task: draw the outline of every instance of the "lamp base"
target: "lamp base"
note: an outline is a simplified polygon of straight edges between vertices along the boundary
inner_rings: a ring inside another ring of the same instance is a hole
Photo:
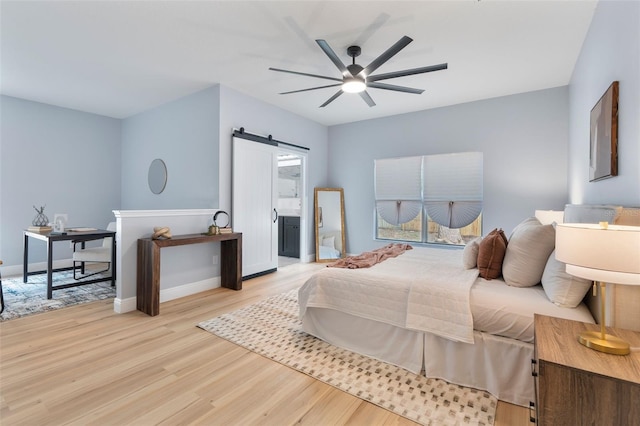
[[[591,349],[610,354],[622,355],[626,355],[630,353],[630,347],[627,342],[613,335],[605,334],[605,339],[603,340],[600,332],[592,331],[580,333],[578,336],[578,341],[583,345]]]

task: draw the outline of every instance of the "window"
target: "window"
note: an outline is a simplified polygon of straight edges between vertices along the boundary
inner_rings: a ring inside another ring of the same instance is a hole
[[[463,153],[409,157],[375,160],[376,234],[376,239],[443,244],[461,245],[482,234],[483,164],[482,153],[470,152]]]

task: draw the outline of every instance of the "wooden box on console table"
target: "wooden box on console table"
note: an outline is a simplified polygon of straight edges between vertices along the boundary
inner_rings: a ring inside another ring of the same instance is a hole
[[[146,238],[138,239],[137,254],[137,309],[151,316],[159,315],[160,287],[160,249],[164,247],[170,247],[203,243],[221,242],[221,283],[222,287],[238,290],[242,290],[242,233],[226,233],[217,235],[199,234],[176,235],[169,239],[156,239]]]
[[[599,331],[600,327],[596,325],[545,316],[536,314],[534,322],[535,332],[535,355],[538,371],[533,373],[537,384],[536,401],[536,418],[539,425],[640,425],[640,333],[627,330],[607,328],[607,333],[623,338],[635,349],[628,355],[612,355],[596,351],[584,346],[577,341],[577,335],[584,331]]]

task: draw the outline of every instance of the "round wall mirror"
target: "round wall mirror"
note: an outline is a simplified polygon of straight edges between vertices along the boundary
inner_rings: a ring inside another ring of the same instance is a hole
[[[167,180],[167,170],[166,165],[163,160],[159,159],[154,159],[151,163],[148,173],[148,184],[150,189],[154,194],[158,194],[162,193],[165,188]]]

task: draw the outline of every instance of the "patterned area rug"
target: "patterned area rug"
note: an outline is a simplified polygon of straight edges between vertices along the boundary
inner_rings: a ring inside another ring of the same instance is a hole
[[[2,277],[2,285],[5,304],[5,309],[0,316],[0,321],[4,321],[34,314],[58,309],[73,305],[116,297],[116,287],[112,287],[110,281],[63,289],[53,290],[53,299],[46,299],[47,288],[46,281],[46,274],[28,276],[28,283],[23,283],[23,276]],[[54,286],[65,283],[74,282],[72,271],[61,271],[53,274],[53,282]],[[97,278],[101,275],[96,275],[90,278]]]
[[[272,297],[253,305],[200,323],[198,327],[351,394],[421,424],[428,425],[490,425],[494,423],[497,399],[489,393],[448,383],[442,380],[427,378],[389,364],[333,346],[302,331],[298,313],[297,290]]]

